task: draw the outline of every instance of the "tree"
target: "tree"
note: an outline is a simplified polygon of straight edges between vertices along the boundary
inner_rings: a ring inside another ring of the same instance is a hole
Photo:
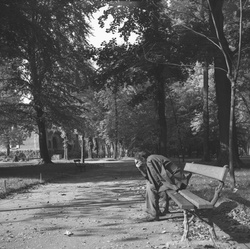
[[[189,76],[185,82],[177,82],[172,84],[169,88],[167,102],[171,103],[166,105],[169,106],[166,111],[167,115],[167,119],[169,126],[169,132],[172,136],[169,136],[169,147],[171,151],[171,155],[188,155],[189,157],[194,156],[202,156],[203,150],[202,146],[204,138],[203,113],[203,94],[202,96],[203,88],[203,66],[198,62],[195,67],[190,70]],[[209,141],[214,143],[217,137],[218,129],[218,124],[216,121],[216,106],[213,100],[215,98],[215,94],[213,78],[213,69],[211,66],[208,71],[208,81],[210,90],[208,94],[208,112],[212,114],[209,116],[210,128]],[[212,153],[216,154],[215,146],[213,146],[211,150]]]
[[[17,91],[28,97],[30,101],[27,107],[33,109],[27,111],[35,121],[37,125],[39,133],[39,137],[40,153],[45,163],[51,162],[47,147],[46,136],[46,132],[47,124],[53,123],[62,125],[64,123],[76,121],[78,116],[82,113],[80,106],[80,102],[75,93],[79,91],[83,88],[83,83],[87,81],[92,70],[88,60],[90,57],[90,49],[87,43],[86,38],[89,31],[89,26],[86,19],[96,7],[90,2],[86,3],[82,1],[31,1],[25,0],[19,1],[2,1],[0,6],[1,12],[1,22],[0,27],[1,41],[1,47],[7,48],[4,51],[6,55],[21,59],[18,69],[22,80],[16,84]]]
[[[120,92],[129,84],[134,84],[133,79],[134,79],[133,70],[133,66],[138,60],[133,52],[135,46],[131,45],[118,45],[116,40],[112,40],[108,43],[103,43],[103,47],[99,50],[97,62],[98,70],[98,77],[99,87],[103,91],[98,91],[99,96],[106,94],[109,97],[104,102],[102,98],[101,102],[106,113],[107,109],[111,115],[106,115],[110,117],[109,124],[109,128],[106,126],[105,139],[113,142],[114,146],[114,153],[113,155],[116,159],[118,156],[118,144],[121,144],[120,129],[120,121],[124,118],[121,118],[121,114],[122,110],[120,107],[120,103],[121,99]]]
[[[145,90],[145,86],[133,86],[125,85],[118,88],[116,99],[117,103],[117,107],[114,106],[114,95],[111,89],[101,90],[95,95],[98,101],[104,108],[102,120],[100,119],[98,127],[98,133],[101,138],[115,142],[115,131],[117,128],[116,120],[118,120],[118,142],[122,144],[130,153],[136,150],[146,150],[152,153],[156,153],[158,145],[157,140],[157,127],[155,120],[157,116],[155,112],[154,103],[151,99],[142,100],[138,103],[134,101],[139,94]]]
[[[235,189],[236,183],[234,172],[234,162],[237,162],[238,156],[237,143],[235,142],[237,138],[236,136],[235,121],[235,93],[239,71],[240,64],[241,60],[242,40],[242,32],[243,34],[242,25],[242,11],[243,13],[242,1],[240,0],[239,3],[239,18],[237,15],[236,20],[238,19],[239,25],[239,29],[238,42],[234,43],[237,44],[237,57],[236,62],[233,57],[234,53],[230,49],[228,41],[226,39],[223,28],[223,14],[222,10],[224,2],[222,1],[209,1],[209,8],[211,12],[211,20],[214,33],[216,43],[221,52],[219,62],[218,59],[215,61],[215,65],[220,66],[220,81],[223,75],[225,79],[224,82],[228,85],[225,85],[223,90],[227,89],[227,108],[226,113],[228,122],[226,131],[228,132],[228,140],[224,147],[226,146],[225,150],[225,154],[229,155],[228,159],[229,163],[230,174],[232,182],[232,189]],[[221,108],[223,106],[219,106],[219,111]],[[236,65],[234,67],[234,60]],[[217,84],[219,86],[218,81]]]
[[[29,119],[24,120],[25,114],[23,110],[24,105],[22,102],[22,97],[20,94],[16,93],[16,89],[12,89],[9,84],[20,81],[15,70],[13,70],[13,65],[17,62],[14,60],[10,60],[6,59],[2,60],[0,68],[0,143],[6,148],[7,152],[7,156],[9,156],[11,147],[15,147],[22,144],[32,129],[32,124]]]
[[[114,20],[110,27],[110,31],[113,31],[117,28],[126,41],[130,33],[134,32],[139,34],[138,43],[133,49],[134,53],[137,57],[137,62],[132,64],[131,68],[135,65],[136,68],[140,68],[146,74],[148,79],[154,83],[148,90],[154,93],[153,97],[158,115],[157,121],[159,134],[158,135],[158,153],[166,155],[167,153],[167,128],[165,112],[165,92],[166,83],[171,81],[171,80],[183,77],[183,71],[177,67],[173,67],[173,65],[180,64],[181,59],[180,55],[177,51],[178,38],[172,27],[172,25],[167,12],[164,11],[163,5],[163,1],[155,0],[145,2],[143,5],[132,5],[133,9],[118,5],[116,8],[111,8],[105,12],[104,19],[110,14],[114,15]],[[122,28],[118,26],[122,24]]]
[[[206,7],[203,0],[193,1],[176,1],[170,1],[168,6],[165,8],[169,9],[170,15],[175,25],[176,32],[178,32],[181,40],[179,44],[181,44],[180,48],[183,52],[183,57],[185,57],[186,67],[192,68],[197,61],[204,65],[203,70],[204,68],[203,79],[204,84],[203,91],[203,125],[203,160],[208,161],[210,160],[209,143],[209,130],[208,93],[208,73],[207,75],[208,68],[212,63],[212,58],[211,53],[213,45],[204,38],[209,35],[209,28]]]
[[[0,144],[4,146],[6,148],[7,156],[11,155],[10,154],[10,148],[14,148],[23,144],[23,141],[30,135],[29,132],[26,131],[21,128],[23,127],[13,127],[15,126],[9,127],[3,127],[1,124],[0,129]]]
[[[188,1],[193,12],[192,17],[197,17],[196,13],[203,13],[204,20],[211,25],[208,30],[198,30],[195,25],[186,25],[186,23],[182,26],[201,37],[206,38],[213,46],[213,50],[211,50],[213,57],[215,72],[216,96],[218,107],[219,135],[220,139],[220,152],[218,160],[220,164],[230,164],[232,179],[233,177],[233,162],[236,166],[240,166],[241,162],[239,161],[235,113],[235,101],[236,79],[238,78],[240,67],[239,69],[242,47],[248,53],[247,47],[244,48],[244,44],[249,40],[249,24],[249,15],[247,15],[249,11],[249,2],[244,2],[244,15],[242,15],[242,1],[235,2],[231,1],[200,1]],[[189,12],[187,11],[182,11],[178,16],[182,18]],[[186,20],[190,24],[190,17],[188,14]],[[194,24],[200,22],[195,20]],[[180,2],[178,1],[170,1],[173,2]]]

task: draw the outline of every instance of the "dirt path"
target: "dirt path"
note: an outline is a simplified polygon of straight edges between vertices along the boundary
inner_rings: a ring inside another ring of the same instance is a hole
[[[139,173],[131,162],[121,164],[104,164],[100,167],[92,170],[87,167],[87,172],[83,172],[77,175],[69,175],[63,179],[37,187],[26,193],[15,195],[7,199],[0,200],[0,249],[34,249],[42,248],[51,249],[76,248],[99,249],[126,248],[130,249],[159,248],[216,248],[210,240],[192,241],[188,243],[179,243],[182,231],[182,219],[167,219],[157,222],[143,223],[139,221],[144,215],[144,182]],[[227,235],[216,228],[220,241],[218,248],[247,248],[229,239]]]

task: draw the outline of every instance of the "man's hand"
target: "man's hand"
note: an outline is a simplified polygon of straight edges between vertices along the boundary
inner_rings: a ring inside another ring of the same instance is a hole
[[[135,159],[135,165],[138,169],[139,168],[142,166],[142,161],[138,160]]]
[[[163,191],[172,189],[173,190],[177,192],[179,190],[180,190],[177,186],[167,181],[161,183],[164,185],[161,186],[159,190],[160,192]]]

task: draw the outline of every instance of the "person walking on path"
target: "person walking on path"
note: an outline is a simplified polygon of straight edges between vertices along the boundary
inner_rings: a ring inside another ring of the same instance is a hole
[[[146,212],[150,215],[145,218],[146,221],[158,221],[160,216],[162,216],[169,212],[169,199],[167,195],[166,191],[171,189],[177,191],[186,188],[192,174],[191,173],[186,176],[183,174],[182,170],[179,166],[175,164],[169,159],[161,155],[156,155],[154,154],[147,157],[146,152],[138,152],[135,156],[135,164],[138,169],[147,181],[146,186]],[[165,207],[163,212],[160,211],[159,202],[160,198],[163,203],[165,203]]]

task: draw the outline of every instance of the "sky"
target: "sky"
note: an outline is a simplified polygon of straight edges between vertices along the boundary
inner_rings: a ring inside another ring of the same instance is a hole
[[[107,33],[106,30],[109,26],[109,24],[112,20],[113,19],[111,15],[109,17],[107,21],[106,20],[106,25],[102,28],[100,28],[98,22],[98,18],[102,13],[105,8],[106,7],[102,8],[101,9],[101,10],[97,12],[93,15],[93,19],[91,21],[91,25],[93,29],[92,34],[93,32],[93,36],[90,36],[88,40],[90,41],[88,42],[96,47],[100,47],[100,46],[103,41],[107,41],[107,42],[113,38],[117,38],[118,45],[124,42],[122,38],[119,37],[119,34],[117,34]],[[128,41],[132,43],[135,42],[136,36],[137,35],[132,35],[130,39]]]

